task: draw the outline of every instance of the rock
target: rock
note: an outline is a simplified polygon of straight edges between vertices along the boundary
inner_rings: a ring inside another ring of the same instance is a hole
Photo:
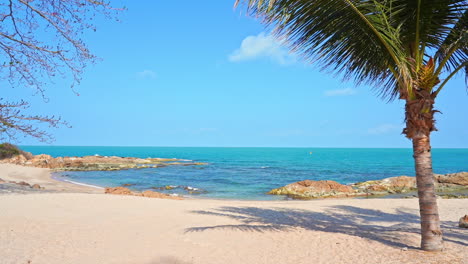
[[[325,180],[321,181],[303,180],[305,181],[296,182],[285,186],[280,188],[274,189],[266,194],[279,195],[286,195],[293,198],[298,199],[324,198],[327,197],[344,197],[356,195],[354,191],[351,186],[343,185],[333,181]]]
[[[443,193],[436,196],[439,197],[443,199],[464,199],[468,198],[468,194],[458,193]]]
[[[127,187],[135,185],[136,184],[127,183],[126,184],[122,184],[123,187]]]
[[[398,177],[393,177],[382,180],[382,183],[387,185],[393,189],[415,189],[416,187],[416,181],[415,177],[404,176],[400,176]]]
[[[25,186],[30,187],[32,186],[28,183],[23,181],[20,182],[16,182],[17,185]]]
[[[188,192],[188,194],[195,195],[201,194],[205,194],[209,192],[203,189],[198,188],[189,186],[181,186],[184,190]]]
[[[105,188],[105,193],[108,194],[123,195],[138,196],[152,198],[172,199],[177,200],[183,200],[183,198],[181,197],[176,196],[172,196],[165,194],[156,192],[149,190],[147,190],[141,193],[136,192],[132,192],[130,189],[123,187],[107,187],[109,188]]]
[[[206,165],[206,163],[200,163],[186,162],[185,160],[149,158],[145,159],[130,157],[118,157],[114,156],[110,157],[104,156],[65,157],[59,157],[55,158],[49,155],[44,154],[33,156],[30,153],[22,152],[21,153],[11,157],[7,157],[0,160],[3,163],[10,163],[19,165],[46,168],[65,171],[108,171],[132,169],[155,168],[167,166],[185,166]]]
[[[183,200],[183,198],[178,196],[173,196],[161,193],[156,192],[149,190],[147,190],[143,192],[142,191],[141,196],[151,198],[155,198],[170,199],[179,200]]]
[[[466,228],[468,228],[468,215],[464,215],[466,216],[461,217],[459,221],[459,227]]]
[[[435,175],[437,182],[443,184],[451,184],[464,186],[468,186],[468,172],[458,172],[460,173],[456,173],[441,175]]]
[[[401,193],[411,191],[416,189],[416,181],[415,177],[403,176],[396,177],[386,178],[382,180],[378,180],[362,182],[353,184],[352,187],[356,188],[359,192],[363,192],[372,195],[382,194],[397,193]]]
[[[0,178],[0,184],[6,183],[6,181],[4,181],[4,180]]]
[[[36,189],[44,189],[38,184],[34,184],[34,186],[33,184],[31,188]]]
[[[109,188],[105,188],[105,193],[108,194],[126,195],[133,195],[133,193],[130,189],[123,187],[107,187]]]

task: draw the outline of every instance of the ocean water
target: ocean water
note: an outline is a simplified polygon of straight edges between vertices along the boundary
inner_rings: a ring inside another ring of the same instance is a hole
[[[284,199],[278,196],[265,195],[266,191],[294,182],[307,179],[316,180],[333,180],[344,184],[403,175],[414,175],[414,166],[411,149],[392,149],[314,148],[215,148],[193,147],[76,147],[54,146],[22,146],[24,150],[37,154],[48,154],[54,156],[78,156],[91,155],[114,156],[176,158],[209,163],[202,166],[172,166],[161,168],[142,169],[115,171],[61,172],[54,175],[58,179],[68,180],[105,187],[110,187],[131,184],[130,189],[141,191],[154,187],[175,186],[190,186],[206,192],[199,194],[189,194],[182,188],[162,191],[169,193],[176,193],[203,198],[230,199],[265,200]],[[433,172],[441,174],[468,171],[468,149],[433,149]]]

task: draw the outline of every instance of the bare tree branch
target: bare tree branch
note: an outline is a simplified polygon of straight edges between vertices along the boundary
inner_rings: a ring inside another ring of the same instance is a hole
[[[38,127],[38,124],[46,125],[50,127],[56,128],[63,125],[69,127],[69,125],[59,117],[51,116],[33,115],[29,115],[25,113],[30,106],[29,103],[22,100],[18,102],[13,102],[5,101],[0,98],[0,140],[10,139],[11,140],[17,140],[19,135],[33,137],[43,142],[50,142],[53,140],[53,136],[45,130]]]
[[[124,9],[112,8],[108,2],[87,0],[9,0],[0,2],[0,80],[8,81],[11,87],[27,87],[35,89],[46,101],[45,87],[51,83],[56,77],[71,78],[70,86],[74,92],[73,86],[80,82],[83,71],[87,65],[95,63],[96,58],[90,51],[82,38],[83,33],[87,31],[96,31],[93,19],[97,14],[109,18],[115,18],[117,13]],[[14,136],[19,133],[46,140],[51,139],[51,135],[26,124],[26,122],[47,124],[51,127],[56,127],[64,123],[59,118],[44,116],[27,116],[22,112],[30,106],[27,102],[7,103],[0,100],[0,139]]]

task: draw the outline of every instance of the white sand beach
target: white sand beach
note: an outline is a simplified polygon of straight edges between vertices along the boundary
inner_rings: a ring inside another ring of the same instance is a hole
[[[21,166],[13,164],[0,163],[0,179],[7,181],[14,181],[19,182],[23,181],[28,183],[32,185],[34,184],[38,184],[46,190],[52,191],[67,192],[103,193],[103,189],[84,185],[70,183],[68,182],[55,180],[52,178],[50,169],[29,167]]]
[[[419,219],[417,199],[334,199],[303,201],[247,201],[186,199],[181,201],[88,193],[82,192],[99,192],[99,190],[56,181],[50,178],[48,170],[0,164],[0,178],[7,180],[24,180],[30,183],[38,183],[47,188],[75,193],[0,194],[0,263],[42,264],[85,263],[192,264],[223,263],[289,263],[293,264],[310,263],[416,263],[442,263],[459,264],[468,263],[468,229],[458,228],[458,218],[468,213],[468,200],[456,199],[439,200],[439,205],[446,250],[439,253],[422,252],[419,248]]]

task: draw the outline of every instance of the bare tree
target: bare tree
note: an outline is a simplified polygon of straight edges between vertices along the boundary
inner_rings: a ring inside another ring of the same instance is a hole
[[[69,126],[66,122],[62,121],[60,117],[57,118],[54,116],[28,115],[23,113],[24,110],[29,108],[29,103],[22,100],[18,102],[9,102],[0,99],[0,140],[16,140],[18,134],[33,137],[43,142],[50,142],[53,138],[53,136],[45,130],[40,128],[40,125],[44,125],[55,128],[61,125]]]
[[[9,0],[0,2],[0,80],[8,81],[11,87],[31,87],[44,98],[45,86],[53,82],[56,77],[71,78],[71,89],[80,82],[82,72],[88,64],[96,62],[96,58],[89,50],[81,37],[85,31],[96,31],[93,20],[97,14],[110,18],[115,18],[120,9],[112,8],[108,2],[88,0]],[[24,110],[30,105],[25,101],[15,102],[7,102],[0,98],[0,115],[6,114],[9,116],[0,116],[0,138],[8,138],[19,133],[45,140],[51,139],[50,134],[36,130],[32,124],[25,124],[31,121],[44,122],[55,128],[64,122],[52,116],[48,117],[23,114]],[[21,124],[17,123],[21,120]]]

